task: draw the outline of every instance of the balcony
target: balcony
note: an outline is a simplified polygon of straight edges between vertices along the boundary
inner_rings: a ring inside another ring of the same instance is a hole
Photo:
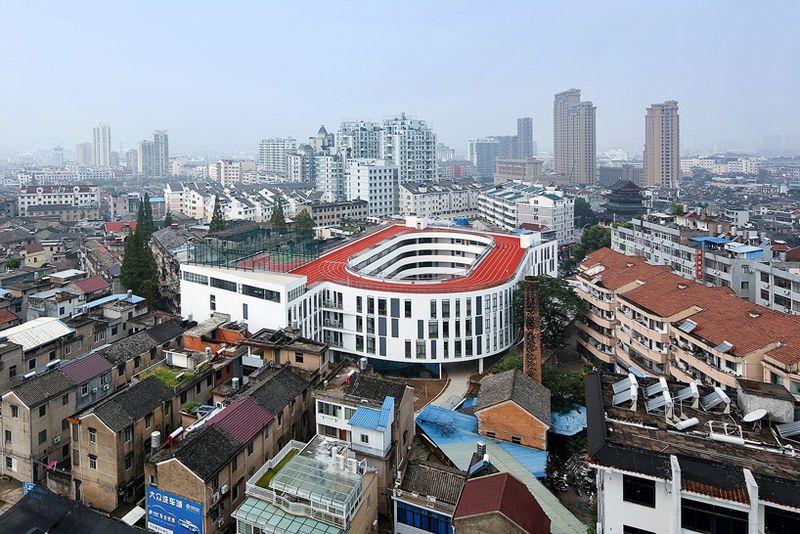
[[[623,314],[618,315],[619,323],[627,327],[634,332],[652,340],[665,344],[669,343],[669,333],[651,329],[648,324],[647,326],[623,313]]]
[[[608,346],[613,346],[616,344],[616,340],[612,336],[606,335],[600,332],[588,325],[580,321],[577,321],[576,324],[578,328],[599,342]]]
[[[669,354],[667,349],[665,348],[660,351],[652,348],[641,339],[639,335],[625,328],[619,328],[617,331],[617,337],[622,341],[635,348],[645,357],[655,363],[663,365],[669,360]]]
[[[712,380],[720,383],[731,388],[736,388],[736,377],[742,375],[738,373],[734,375],[732,371],[728,372],[724,371],[717,367],[711,355],[696,348],[692,351],[684,349],[677,345],[673,345],[678,357],[686,363],[690,368],[686,370],[691,374],[692,368]]]
[[[614,319],[607,319],[598,314],[595,310],[590,309],[585,315],[586,319],[600,326],[605,328],[612,329],[616,326],[618,322]]]
[[[340,302],[336,302],[332,300],[323,300],[322,307],[324,308],[338,310],[342,310],[344,305]]]
[[[582,337],[578,337],[577,342],[582,346],[588,350],[591,354],[601,361],[608,363],[613,363],[614,359],[613,354],[610,354],[603,351],[597,346],[593,344],[588,340],[583,339]]]
[[[615,311],[617,305],[611,300],[605,300],[595,296],[588,292],[584,289],[580,287],[576,287],[575,290],[580,297],[596,306],[602,310],[607,311]]]
[[[632,367],[637,370],[641,374],[649,376],[653,374],[648,371],[642,366],[636,363],[625,351],[621,346],[617,346],[615,350],[615,363],[619,366],[626,370]]]

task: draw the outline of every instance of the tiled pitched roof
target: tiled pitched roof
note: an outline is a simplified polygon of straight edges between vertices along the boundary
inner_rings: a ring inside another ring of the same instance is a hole
[[[648,280],[645,284],[624,293],[620,298],[631,302],[662,317],[666,318],[692,307],[694,305],[702,306],[722,298],[726,295],[733,296],[729,289],[721,288],[710,288],[672,273],[664,273]]]
[[[235,439],[214,425],[206,425],[205,427],[192,433],[172,449],[163,451],[152,459],[156,462],[162,461],[172,457],[176,458],[194,473],[205,481],[209,480],[240,450],[241,446]]]
[[[516,369],[500,373],[486,376],[482,379],[477,401],[474,408],[476,412],[506,401],[511,400],[545,424],[550,425],[550,390]]]
[[[384,399],[390,396],[395,398],[396,403],[400,403],[406,388],[405,384],[398,382],[383,379],[378,377],[356,373],[344,390],[346,394],[358,398],[371,400],[379,403],[383,403]]]
[[[162,383],[157,377],[151,376],[144,380],[131,385],[122,392],[114,396],[94,409],[95,415],[114,431],[118,432],[129,426],[137,420],[152,412],[158,405],[172,398],[174,392]]]
[[[294,399],[310,386],[305,380],[293,372],[290,367],[284,367],[261,384],[253,391],[249,395],[252,399],[268,412],[272,414],[279,414]]]
[[[17,316],[7,308],[0,308],[0,325],[7,324],[19,320],[19,317]]]
[[[60,366],[60,371],[72,381],[76,385],[81,384],[95,377],[110,371],[112,367],[109,362],[98,353],[94,353],[84,357],[64,363]]]
[[[416,493],[425,496],[432,496],[439,500],[456,506],[465,482],[466,472],[444,466],[423,461],[412,461],[407,467],[400,486],[402,490]]]
[[[54,369],[43,374],[25,381],[11,389],[28,407],[33,407],[47,400],[52,397],[71,391],[74,387],[74,383],[58,369]]]
[[[106,280],[99,276],[88,278],[81,280],[75,281],[74,285],[84,292],[87,293],[92,293],[104,290],[110,287]]]
[[[118,365],[130,359],[140,355],[154,348],[158,345],[148,334],[147,331],[141,331],[118,341],[102,351],[105,358],[113,365]]]
[[[104,228],[106,233],[119,233],[125,230],[132,232],[136,230],[137,225],[137,221],[120,221],[116,222],[105,222]]]
[[[542,508],[524,484],[508,473],[498,473],[468,480],[465,485],[455,512],[454,519],[495,512],[501,513],[517,525],[525,532],[536,534],[551,533],[550,520]]]
[[[643,256],[627,256],[607,248],[601,248],[587,255],[581,264],[581,270],[584,271],[602,264],[603,268],[598,274],[588,275],[584,273],[578,273],[581,277],[591,281],[598,276],[602,280],[597,284],[608,289],[615,290],[637,280],[644,281],[671,270],[670,266],[659,266],[648,264]]]
[[[173,319],[159,324],[147,330],[146,334],[158,344],[161,344],[174,339],[180,336],[184,333],[185,329],[179,321]]]
[[[272,415],[250,398],[244,398],[233,402],[209,421],[223,431],[232,437],[241,445],[249,442],[256,435],[273,419]]]

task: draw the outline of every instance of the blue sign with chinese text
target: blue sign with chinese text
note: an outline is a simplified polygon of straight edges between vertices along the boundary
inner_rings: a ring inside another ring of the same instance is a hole
[[[202,534],[203,528],[202,506],[197,503],[158,489],[154,487],[147,487],[146,506],[148,530],[162,534]]]

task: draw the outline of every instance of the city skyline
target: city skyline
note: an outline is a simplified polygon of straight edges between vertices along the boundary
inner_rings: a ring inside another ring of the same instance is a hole
[[[92,127],[102,121],[114,129],[112,149],[130,148],[155,128],[170,130],[174,153],[256,151],[261,138],[288,137],[304,140],[324,124],[332,131],[345,119],[378,120],[403,112],[428,122],[442,142],[463,153],[468,139],[514,133],[516,118],[532,116],[540,152],[552,152],[552,95],[576,86],[597,106],[597,151],[619,147],[638,155],[644,146],[644,110],[655,101],[679,100],[683,117],[681,146],[688,151],[709,152],[713,147],[755,149],[765,136],[778,134],[784,142],[800,139],[799,113],[772,97],[800,80],[790,61],[800,47],[790,36],[790,22],[800,9],[796,4],[776,3],[786,16],[774,17],[771,11],[743,5],[732,11],[725,3],[680,3],[656,19],[647,7],[632,3],[615,3],[601,28],[593,17],[582,17],[574,27],[573,8],[505,2],[466,17],[457,3],[413,4],[401,13],[392,13],[392,24],[413,28],[411,42],[396,48],[391,40],[346,38],[387,15],[383,6],[350,3],[345,11],[321,4],[313,9],[243,3],[224,7],[144,4],[126,14],[126,27],[105,23],[114,13],[90,9],[65,14],[42,6],[9,6],[7,19],[18,21],[0,40],[9,53],[0,60],[8,81],[0,90],[5,107],[0,127],[0,149],[42,149],[59,145],[70,148],[89,139]],[[197,26],[236,21],[237,29],[211,41],[198,39]],[[235,83],[212,76],[197,78],[220,65],[237,74]],[[281,44],[290,46],[293,53],[258,55]],[[30,89],[56,81],[60,91],[47,93]],[[318,68],[304,69],[302,57],[314,58]],[[550,20],[531,33],[529,20]],[[257,30],[265,19],[271,20],[269,34]],[[713,19],[722,31],[709,29],[705,21]],[[359,58],[343,68],[341,57]]]

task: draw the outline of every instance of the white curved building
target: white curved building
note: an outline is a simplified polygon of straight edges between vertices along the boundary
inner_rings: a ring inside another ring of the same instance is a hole
[[[557,241],[542,241],[539,233],[499,234],[452,228],[429,227],[414,217],[405,225],[389,225],[330,252],[309,263],[285,273],[256,271],[191,264],[182,264],[181,301],[183,318],[203,320],[215,311],[230,314],[233,319],[247,322],[250,332],[263,328],[298,327],[304,335],[330,344],[333,356],[367,356],[375,367],[381,369],[426,363],[435,375],[441,364],[477,359],[482,367],[483,358],[503,351],[515,342],[519,334],[513,331],[512,306],[514,287],[527,275],[557,275]],[[281,267],[274,257],[266,261],[277,271]]]

